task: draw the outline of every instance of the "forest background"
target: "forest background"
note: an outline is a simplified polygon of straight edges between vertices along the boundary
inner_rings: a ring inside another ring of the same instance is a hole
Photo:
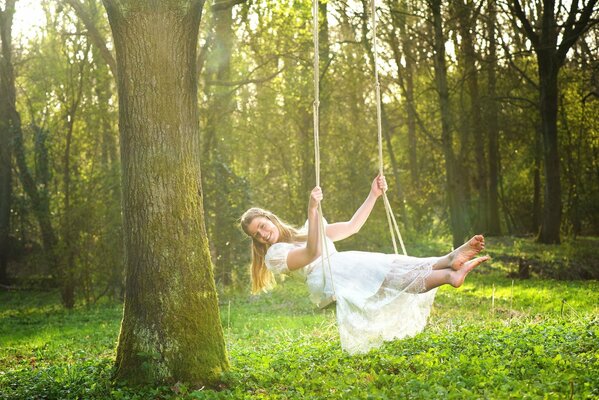
[[[552,117],[541,112],[549,83],[542,79],[542,59],[531,33],[542,39],[543,5],[529,2],[518,12],[513,3],[463,0],[434,8],[434,2],[389,0],[379,2],[379,67],[383,104],[384,157],[390,197],[408,247],[436,238],[452,238],[455,245],[472,233],[537,237],[542,242],[553,243],[599,234],[599,77],[597,12],[593,2],[577,8],[558,3],[554,17],[553,51],[563,62],[556,75],[555,139],[545,127]],[[71,307],[78,301],[93,303],[103,296],[123,297],[123,258],[116,69],[107,17],[100,1],[42,1],[33,5],[41,19],[26,33],[9,40],[7,12],[3,16],[3,65],[12,67],[16,84],[15,100],[22,125],[18,136],[2,129],[2,197],[0,285],[61,286],[64,305]],[[218,286],[248,287],[249,243],[238,228],[238,217],[250,206],[265,206],[296,225],[304,223],[307,194],[315,182],[312,132],[313,56],[310,1],[226,1],[207,4],[202,19],[197,62],[204,213]],[[350,217],[360,203],[378,169],[371,29],[367,1],[320,2],[321,149],[325,215],[332,221]],[[389,251],[388,230],[383,212],[378,210],[361,233],[340,247]],[[599,273],[594,263],[564,269],[538,268],[547,274],[573,278],[596,278]],[[32,3],[16,3],[17,16],[31,12]],[[566,43],[569,35],[579,35],[574,43]]]

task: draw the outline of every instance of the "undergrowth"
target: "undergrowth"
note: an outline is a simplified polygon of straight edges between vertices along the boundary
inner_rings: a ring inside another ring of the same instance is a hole
[[[302,399],[306,398],[381,399],[437,399],[442,398],[527,399],[590,399],[599,398],[599,285],[597,281],[514,280],[507,278],[502,263],[492,262],[472,275],[461,289],[443,288],[439,290],[427,329],[416,337],[391,342],[364,355],[350,356],[341,350],[336,330],[334,309],[316,310],[307,299],[307,291],[301,283],[289,280],[281,283],[270,293],[256,297],[243,293],[220,293],[221,317],[232,368],[218,388],[198,388],[179,383],[157,387],[130,388],[117,385],[111,379],[122,306],[108,302],[67,311],[60,307],[58,292],[0,292],[0,399]]]

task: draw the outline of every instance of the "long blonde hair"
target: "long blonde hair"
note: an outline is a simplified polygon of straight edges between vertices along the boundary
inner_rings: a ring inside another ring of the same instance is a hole
[[[279,232],[278,242],[296,242],[305,241],[307,237],[306,234],[300,231],[291,225],[285,222],[271,212],[263,209],[254,207],[249,209],[241,216],[240,221],[241,228],[252,239],[251,250],[251,263],[250,267],[251,285],[251,290],[254,295],[262,291],[266,291],[274,287],[275,283],[274,275],[267,268],[265,262],[265,256],[271,244],[262,243],[253,237],[248,230],[249,226],[254,219],[258,217],[264,217],[271,221],[277,228]]]

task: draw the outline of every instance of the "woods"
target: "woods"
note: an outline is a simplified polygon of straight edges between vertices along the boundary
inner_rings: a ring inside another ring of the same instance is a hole
[[[219,294],[248,289],[249,245],[238,225],[240,215],[250,206],[268,207],[299,227],[304,223],[306,196],[314,184],[312,129],[313,59],[311,1],[189,0],[154,2],[127,0],[45,0],[34,4],[44,18],[35,29],[26,17],[32,6],[21,0],[1,0],[0,11],[0,284],[3,289],[57,290],[64,308],[125,301],[116,360],[118,378],[134,381],[185,381],[208,384],[229,368],[219,308]],[[456,247],[473,234],[525,238],[542,245],[575,245],[599,234],[599,7],[596,0],[566,2],[510,0],[377,0],[378,30],[378,70],[381,87],[385,169],[390,187],[388,194],[410,254],[439,239]],[[377,131],[372,30],[369,1],[319,1],[321,179],[327,220],[350,218],[378,170]],[[597,256],[585,262],[527,260],[521,254],[506,256],[524,278],[598,279]],[[380,207],[360,234],[339,246],[391,253],[385,212]]]

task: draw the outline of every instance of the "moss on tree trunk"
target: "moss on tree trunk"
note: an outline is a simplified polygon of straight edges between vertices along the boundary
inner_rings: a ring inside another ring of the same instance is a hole
[[[105,0],[117,53],[122,169],[124,234],[126,271],[126,298],[116,357],[116,378],[134,383],[183,381],[196,386],[214,383],[228,366],[204,221],[200,178],[197,85],[195,64],[198,29],[203,1],[169,1],[161,2]]]

